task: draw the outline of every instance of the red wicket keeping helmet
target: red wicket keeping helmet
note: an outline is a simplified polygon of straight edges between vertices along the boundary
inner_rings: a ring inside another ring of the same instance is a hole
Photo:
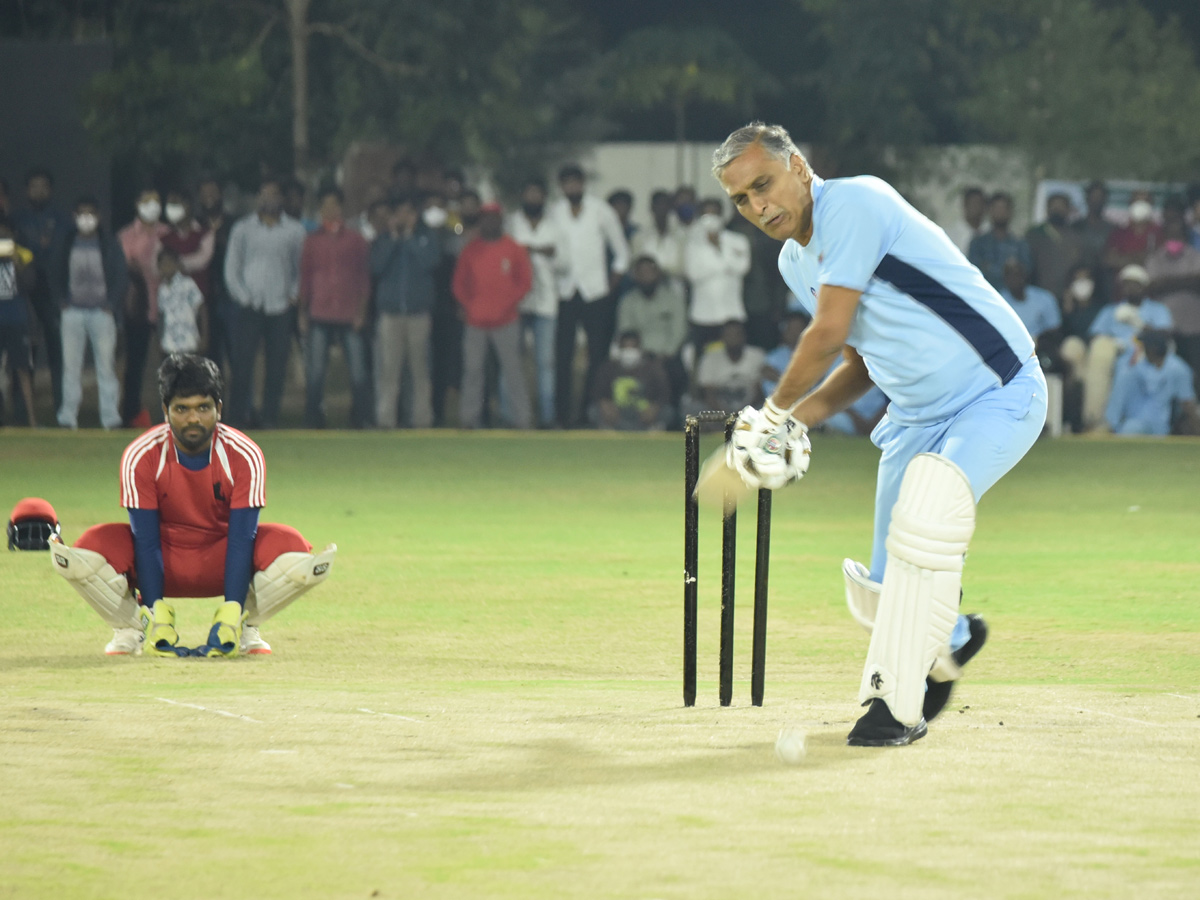
[[[52,505],[46,500],[39,498],[24,498],[14,506],[7,526],[8,550],[48,550],[50,536],[60,534],[60,525]]]

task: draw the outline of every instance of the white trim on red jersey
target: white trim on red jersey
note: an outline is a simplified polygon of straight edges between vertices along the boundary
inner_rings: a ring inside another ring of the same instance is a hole
[[[138,463],[144,455],[154,449],[157,444],[169,435],[169,425],[164,423],[147,431],[132,442],[124,451],[121,464],[121,505],[126,508],[139,508],[139,498],[135,476],[135,470]]]
[[[265,460],[259,447],[248,437],[239,431],[223,424],[218,424],[214,441],[220,459],[224,446],[240,455],[248,466],[250,473],[250,482],[248,500],[248,506],[262,508],[265,504]],[[232,481],[231,467],[227,467],[226,471]],[[222,462],[222,466],[228,466],[227,456]]]
[[[248,506],[262,508],[265,504],[265,460],[261,451],[251,439],[239,431],[219,423],[215,430],[213,444],[210,448],[210,465],[214,455],[229,480],[234,482],[234,468],[229,459],[229,452],[234,453],[244,461],[249,472]],[[155,473],[156,480],[162,473],[167,461],[167,454],[174,445],[168,424],[164,423],[147,431],[130,444],[124,452],[121,464],[121,506],[128,508],[139,508],[140,497],[136,481],[136,467],[146,454],[158,450],[161,456]]]

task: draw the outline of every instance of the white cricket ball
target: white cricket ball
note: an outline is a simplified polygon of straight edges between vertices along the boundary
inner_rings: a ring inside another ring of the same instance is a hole
[[[775,745],[775,751],[779,760],[788,765],[799,765],[804,759],[806,755],[806,734],[803,729],[796,727],[785,727],[780,732]]]

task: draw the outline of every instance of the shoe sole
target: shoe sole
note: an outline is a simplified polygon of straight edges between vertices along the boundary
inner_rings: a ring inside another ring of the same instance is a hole
[[[249,649],[242,651],[242,655],[271,655],[272,651],[270,648],[259,648],[257,649]]]
[[[874,739],[850,736],[847,739],[847,746],[866,747],[890,747],[905,746],[923,738],[928,732],[926,723],[923,718],[917,725],[908,729],[899,737],[887,739]]]

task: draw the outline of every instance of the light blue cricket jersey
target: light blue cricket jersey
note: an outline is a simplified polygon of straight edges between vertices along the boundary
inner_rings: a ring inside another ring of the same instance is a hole
[[[863,358],[872,380],[891,400],[888,417],[899,425],[922,425],[950,418],[987,392],[1009,382],[1033,352],[1034,343],[1018,316],[938,226],[914,209],[887,183],[870,175],[825,181],[813,176],[813,235],[806,248],[789,238],[779,256],[779,270],[807,313],[815,314],[819,286],[825,284],[863,291],[847,340]]]

